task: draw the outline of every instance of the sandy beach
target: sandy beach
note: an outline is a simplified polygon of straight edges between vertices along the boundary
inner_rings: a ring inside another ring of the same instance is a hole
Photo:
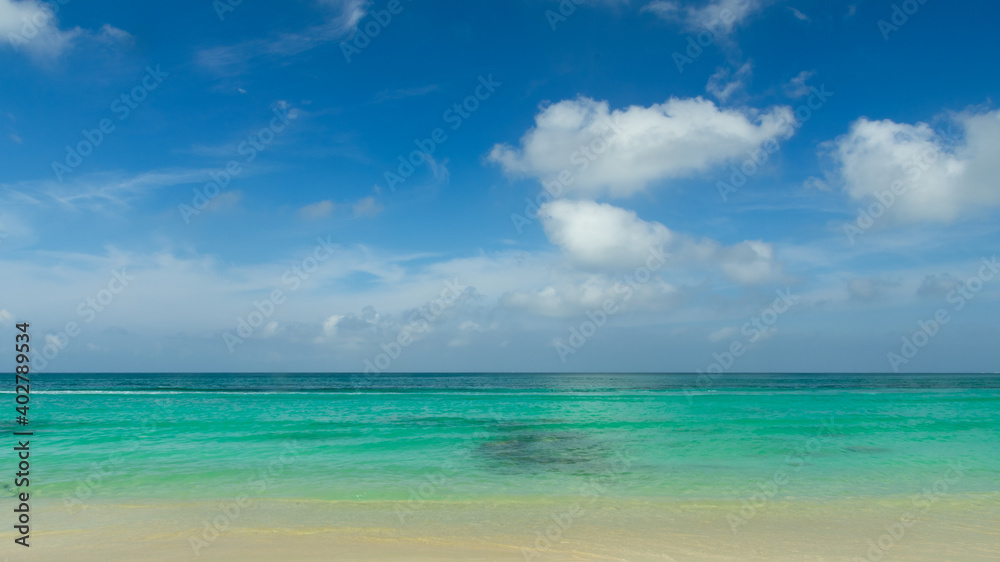
[[[10,561],[49,560],[107,561],[112,560],[240,560],[590,560],[733,561],[742,560],[852,562],[857,560],[982,561],[1000,559],[1000,494],[938,499],[922,514],[910,498],[864,499],[822,502],[784,501],[767,503],[734,534],[729,517],[741,513],[739,502],[693,502],[574,498],[491,502],[396,502],[252,501],[237,513],[227,499],[217,502],[142,502],[96,504],[71,515],[60,502],[38,502],[30,551],[6,554]],[[899,522],[906,513],[915,515],[908,527]],[[10,545],[14,534],[5,531],[1,540]]]

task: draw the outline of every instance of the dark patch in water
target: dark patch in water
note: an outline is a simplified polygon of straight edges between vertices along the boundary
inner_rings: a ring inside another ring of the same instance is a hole
[[[612,455],[612,451],[606,443],[596,440],[586,432],[566,430],[539,430],[538,426],[543,424],[534,423],[502,426],[476,448],[476,454],[486,460],[492,469],[504,472],[512,470],[518,472],[561,471],[587,473],[600,469]]]

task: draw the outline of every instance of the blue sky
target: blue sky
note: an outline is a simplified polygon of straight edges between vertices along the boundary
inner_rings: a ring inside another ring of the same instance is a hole
[[[718,0],[491,1],[461,4],[428,1],[298,0],[281,3],[176,2],[156,3],[0,0],[0,287],[0,335],[13,339],[15,322],[30,321],[40,370],[57,371],[916,371],[997,371],[997,265],[1000,135],[993,24],[1000,8],[961,2]]]

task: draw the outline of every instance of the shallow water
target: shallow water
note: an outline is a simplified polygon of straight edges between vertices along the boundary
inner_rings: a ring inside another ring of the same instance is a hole
[[[524,498],[588,493],[627,498],[738,499],[768,488],[777,500],[914,495],[947,476],[949,494],[991,492],[1000,489],[1000,378],[995,375],[728,375],[709,381],[690,375],[464,375],[141,375],[45,374],[32,382],[32,490],[42,498],[88,501],[134,498],[301,498],[335,500]]]

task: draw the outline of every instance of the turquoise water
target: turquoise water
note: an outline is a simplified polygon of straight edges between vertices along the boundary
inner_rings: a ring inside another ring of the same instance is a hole
[[[611,497],[740,499],[784,471],[776,496],[783,498],[827,498],[911,495],[935,483],[957,462],[962,476],[949,486],[952,494],[1000,491],[1000,378],[994,375],[730,375],[700,383],[693,375],[385,375],[367,379],[349,375],[45,375],[33,380],[31,405],[32,489],[38,497],[81,500],[232,498],[242,494],[258,498],[306,498],[326,500],[525,498],[579,494],[586,485],[598,483],[600,493]],[[5,455],[6,472],[14,473],[13,455]]]

